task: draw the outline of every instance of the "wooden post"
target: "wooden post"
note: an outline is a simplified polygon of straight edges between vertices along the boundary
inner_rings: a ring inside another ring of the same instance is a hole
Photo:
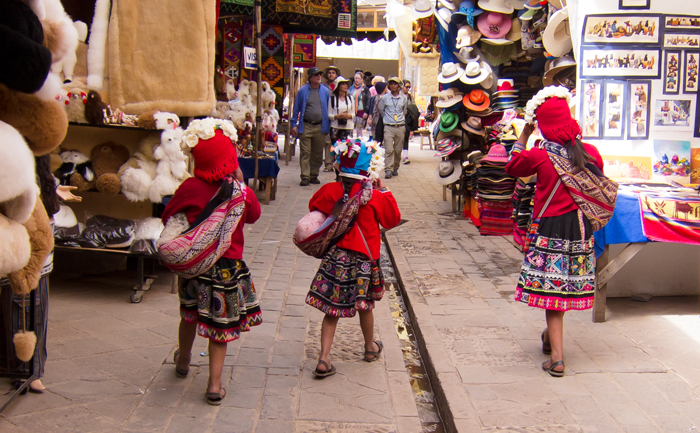
[[[646,242],[640,242],[638,243],[628,243],[625,247],[611,262],[609,259],[609,247],[607,244],[603,253],[596,263],[596,290],[593,311],[593,322],[599,323],[605,321],[607,293],[607,282],[647,244]]]
[[[254,32],[256,44],[256,54],[257,86],[256,123],[256,132],[254,152],[254,160],[255,164],[254,179],[253,186],[258,184],[259,169],[258,152],[261,145],[262,130],[261,95],[262,72],[261,63],[262,50],[261,45],[262,34],[261,21],[261,0],[255,0],[254,5],[255,21]]]
[[[294,83],[295,77],[294,64],[293,60],[294,38],[294,34],[291,34],[291,39],[289,61],[290,74],[289,89],[288,117],[287,118],[288,122],[287,129],[285,136],[285,147],[286,151],[285,160],[285,165],[288,166],[291,158],[292,148],[295,144],[295,139],[292,139],[291,134],[291,122],[294,103],[296,95]]]
[[[600,257],[596,261],[596,289],[594,295],[594,303],[592,311],[592,321],[595,323],[600,323],[605,322],[606,310],[607,288],[607,283],[602,284],[598,281],[599,271],[605,268],[609,261],[609,245],[605,245],[604,250]]]

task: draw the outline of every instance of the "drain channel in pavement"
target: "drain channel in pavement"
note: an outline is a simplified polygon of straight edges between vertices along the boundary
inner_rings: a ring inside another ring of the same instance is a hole
[[[421,357],[411,322],[400,291],[398,287],[394,269],[385,244],[381,243],[381,252],[380,265],[384,275],[386,292],[398,336],[401,343],[405,366],[410,377],[410,381],[419,416],[423,429],[423,433],[445,433],[445,428],[439,415],[431,385]]]

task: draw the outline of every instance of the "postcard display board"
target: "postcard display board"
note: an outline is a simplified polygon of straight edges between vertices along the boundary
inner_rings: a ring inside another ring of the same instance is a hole
[[[605,160],[605,172],[611,177],[623,180],[642,180],[665,183],[673,181],[685,184],[700,183],[700,112],[698,108],[698,66],[700,62],[700,2],[695,0],[662,1],[594,0],[568,2],[574,7],[576,15],[571,17],[572,31],[579,69],[577,115],[582,127],[584,140],[596,146]],[[642,292],[658,295],[696,295],[700,276],[697,266],[700,256],[700,248],[692,245],[656,243],[647,246],[608,283],[608,296],[628,296]],[[625,245],[611,245],[610,260],[619,253]],[[636,8],[624,8],[630,3]]]

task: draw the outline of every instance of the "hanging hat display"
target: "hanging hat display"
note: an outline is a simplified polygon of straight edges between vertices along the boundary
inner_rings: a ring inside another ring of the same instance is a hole
[[[479,0],[478,6],[485,11],[495,12],[504,14],[509,15],[514,11],[514,7],[510,2],[510,0]]]
[[[461,65],[451,62],[447,62],[442,65],[442,69],[438,76],[437,81],[441,83],[448,83],[453,82],[457,80],[464,74],[464,70]]]
[[[484,11],[474,6],[474,3],[470,0],[465,0],[460,3],[459,10],[452,15],[459,16],[463,16],[469,26],[475,27],[475,22],[474,18],[479,15]]]
[[[434,12],[433,3],[429,0],[417,0],[415,4],[411,7],[410,11],[411,15],[415,18],[425,18],[431,16]]]
[[[453,153],[457,149],[461,148],[462,142],[461,136],[454,135],[449,137],[441,139],[436,142],[436,147],[437,153],[434,155],[437,157],[446,157]]]
[[[436,17],[441,26],[447,31],[452,18],[452,11],[447,8],[443,7],[437,10],[435,14]]]
[[[461,123],[462,128],[467,131],[481,136],[485,135],[485,130],[482,125],[481,118],[474,116],[470,116],[467,120]]]
[[[451,0],[439,0],[439,3],[446,8],[453,11],[456,9],[455,5],[453,4]]]
[[[525,4],[529,1],[527,0],[509,0],[511,4],[514,8],[516,10],[521,10],[525,8]]]
[[[459,122],[459,116],[457,113],[446,111],[441,114],[439,128],[441,131],[446,132],[452,131],[456,127]]]
[[[448,185],[453,183],[457,181],[460,177],[462,173],[462,168],[459,160],[452,160],[450,161],[441,161],[436,169],[434,173],[434,179],[438,184],[443,185]]]
[[[475,47],[468,46],[460,48],[459,51],[453,52],[455,55],[462,63],[467,64],[470,62],[480,60],[481,56],[480,55],[480,51]]]
[[[464,104],[468,109],[476,111],[483,111],[489,108],[490,102],[489,96],[483,90],[479,89],[475,89],[468,94],[464,96],[463,101]]]
[[[464,83],[469,85],[478,84],[485,80],[488,75],[488,71],[484,70],[481,66],[481,62],[470,62],[466,65],[464,74],[460,77],[460,81]]]
[[[543,81],[543,85],[546,87],[556,83],[556,77],[561,73],[566,73],[566,70],[571,69],[575,70],[577,64],[575,60],[570,56],[562,56],[552,61],[547,69],[544,74]]]
[[[512,24],[511,19],[506,14],[495,12],[490,12],[480,15],[477,21],[477,28],[485,38],[494,39],[498,39],[502,38],[510,31]]]
[[[517,41],[521,39],[522,35],[522,27],[521,20],[517,18],[512,18],[512,24],[511,28],[507,34],[506,34],[505,38],[510,41]]]
[[[549,54],[555,57],[560,57],[569,52],[573,48],[569,24],[568,6],[564,8],[556,12],[551,16],[547,25],[542,35],[542,41],[545,48]]]
[[[438,94],[438,100],[435,105],[441,108],[448,108],[453,106],[459,103],[462,99],[464,95],[452,88],[448,88]]]
[[[524,4],[524,8],[533,10],[542,9],[542,7],[541,0],[529,0]]]
[[[482,34],[470,26],[466,25],[460,27],[457,35],[455,47],[459,49],[463,47],[471,46],[477,42],[481,38]]]
[[[493,87],[494,81],[494,75],[491,67],[486,61],[482,62],[482,68],[488,72],[486,79],[480,83],[483,88],[489,90]]]
[[[518,93],[518,90],[514,88],[514,80],[510,79],[498,79],[497,92],[494,92],[494,96],[504,95],[505,94],[510,95],[514,95]]]

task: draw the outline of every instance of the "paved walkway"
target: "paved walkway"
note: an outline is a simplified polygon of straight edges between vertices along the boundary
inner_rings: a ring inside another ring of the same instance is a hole
[[[247,228],[245,255],[261,298],[265,323],[229,346],[225,375],[228,394],[221,408],[209,407],[204,400],[207,372],[205,339],[197,338],[191,372],[186,380],[175,379],[172,362],[178,323],[177,299],[167,273],[159,278],[140,304],[128,303],[133,274],[126,272],[76,279],[52,279],[48,362],[45,380],[49,393],[19,397],[0,417],[0,432],[339,432],[421,432],[421,428],[388,302],[377,303],[376,329],[386,348],[378,363],[362,362],[362,341],[357,319],[340,322],[332,355],[339,374],[318,382],[310,375],[318,353],[321,313],[302,303],[318,261],[300,254],[290,241],[296,221],[305,214],[309,197],[318,187],[299,187],[297,159],[282,167],[277,199],[263,209],[261,220]],[[544,313],[511,300],[521,256],[506,238],[480,236],[472,224],[454,215],[432,178],[436,162],[432,152],[411,147],[412,165],[402,166],[399,177],[388,181],[408,222],[386,236],[414,316],[413,321],[433,375],[449,431],[470,432],[520,431],[571,432],[687,432],[700,425],[700,323],[697,297],[655,298],[646,303],[609,299],[608,323],[592,324],[589,312],[567,314],[565,324],[567,376],[557,380],[542,373],[539,334],[544,326]]]

